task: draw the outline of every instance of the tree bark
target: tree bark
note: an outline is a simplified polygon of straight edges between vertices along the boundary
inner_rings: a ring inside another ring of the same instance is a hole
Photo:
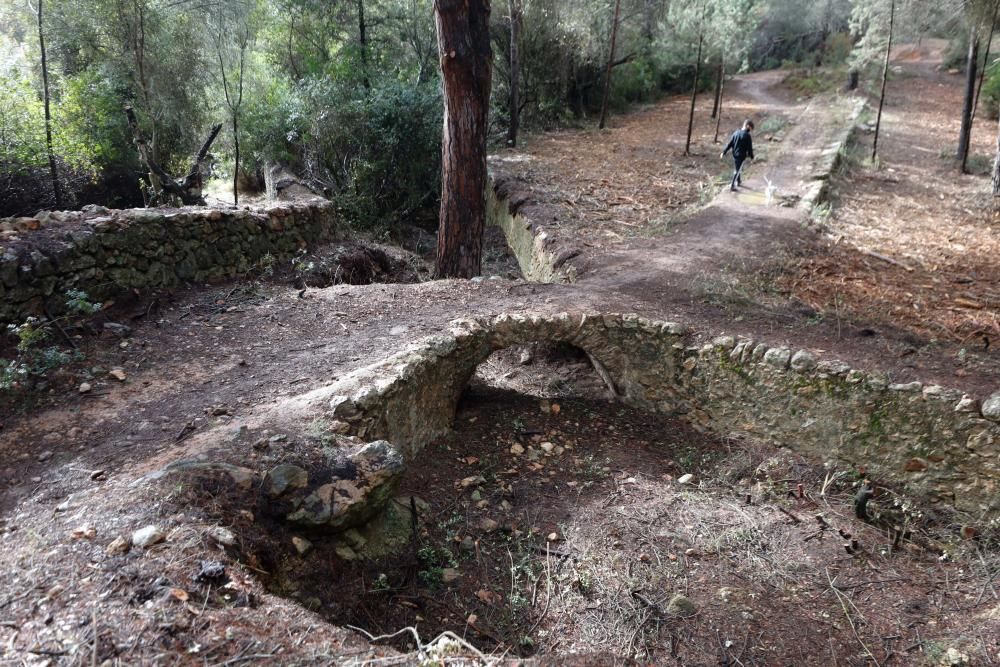
[[[616,0],[613,17],[610,44],[607,68],[606,69],[599,125],[599,129],[604,129],[606,124],[611,75],[614,61],[614,57],[619,23],[621,0]]]
[[[992,189],[992,193],[994,197],[1000,196],[1000,121],[998,121],[997,139],[996,142],[997,148],[993,166],[991,183]]]
[[[232,116],[232,123],[234,143],[234,164],[233,183],[234,205],[238,205],[238,188],[240,164],[240,149],[238,129],[238,114],[234,112]]]
[[[697,59],[692,90],[688,125],[687,130],[687,135],[684,153],[686,155],[690,155],[690,147],[693,128],[695,108],[698,88],[701,72],[701,67],[702,51],[704,36],[701,27],[699,29],[699,38],[697,52]]]
[[[721,64],[720,79],[718,89],[718,106],[716,118],[715,133],[713,143],[719,143],[719,136],[722,113],[724,87],[725,65],[725,61],[724,57]]]
[[[713,109],[710,117],[714,119],[718,116],[719,109],[722,91],[724,71],[724,61],[720,56],[720,59],[717,70]]]
[[[967,173],[967,162],[971,135],[972,121],[972,111],[975,91],[978,62],[979,43],[978,26],[973,26],[971,30],[966,76],[966,82],[963,103],[962,119],[956,159],[961,173]]]
[[[872,155],[871,157],[873,163],[876,160],[881,118],[884,105],[885,95],[889,66],[894,24],[895,8],[895,0],[891,0],[889,27],[883,67],[880,96],[873,141]]]
[[[434,0],[444,105],[444,122],[442,142],[442,192],[435,275],[439,277],[472,278],[480,273],[483,235],[485,230],[487,173],[486,156],[489,103],[492,74],[492,54],[489,29],[490,0]]]
[[[44,114],[46,142],[51,182],[57,210],[63,208],[64,203],[61,185],[59,180],[57,166],[53,148],[50,105],[50,97],[48,77],[47,56],[44,38],[43,17],[43,0],[38,0],[37,11],[37,18],[41,65],[43,84]]]
[[[369,74],[368,59],[368,50],[367,29],[365,15],[364,0],[357,0],[357,6],[359,29],[359,47],[362,72],[362,82],[365,89],[370,90],[371,86]]]
[[[984,63],[979,75],[972,111],[972,122],[974,122],[976,115],[982,87],[989,64],[989,56],[991,48],[997,19],[1000,12],[1000,0],[994,4],[994,10],[988,25],[988,37],[985,49],[984,59]]]
[[[511,147],[516,147],[519,129],[520,93],[519,87],[520,83],[520,55],[519,51],[522,17],[522,7],[521,0],[508,0],[511,27],[510,40],[510,46],[509,117],[507,144]]]

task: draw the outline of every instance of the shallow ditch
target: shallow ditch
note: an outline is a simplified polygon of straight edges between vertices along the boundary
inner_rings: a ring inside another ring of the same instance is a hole
[[[291,598],[334,623],[382,636],[412,625],[425,640],[449,629],[489,653],[598,664],[678,660],[680,664],[860,664],[873,657],[919,665],[956,650],[977,664],[999,648],[980,638],[995,623],[982,615],[955,613],[983,591],[984,577],[969,570],[977,544],[954,541],[941,517],[927,518],[906,499],[887,491],[874,502],[897,522],[906,522],[912,539],[895,544],[883,525],[860,522],[851,511],[860,472],[812,465],[788,450],[700,433],[685,422],[617,403],[584,354],[569,345],[507,348],[486,358],[462,395],[452,432],[432,440],[410,464],[396,503],[368,529],[335,539],[318,539],[305,557],[269,558],[265,580],[272,591]],[[395,648],[412,651],[412,641],[396,639]]]

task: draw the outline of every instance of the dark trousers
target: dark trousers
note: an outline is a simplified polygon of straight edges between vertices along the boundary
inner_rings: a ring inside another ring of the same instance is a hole
[[[746,157],[744,156],[736,156],[735,153],[733,157],[734,161],[734,171],[731,183],[731,188],[734,189],[741,184],[741,170]]]

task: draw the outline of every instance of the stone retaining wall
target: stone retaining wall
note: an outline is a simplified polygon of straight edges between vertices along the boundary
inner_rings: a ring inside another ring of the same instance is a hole
[[[85,213],[45,213],[42,217],[0,221],[0,322],[13,322],[45,311],[58,312],[63,305],[67,289],[82,289],[94,300],[110,299],[127,290],[181,285],[234,277],[247,272],[268,255],[280,260],[293,256],[302,248],[337,238],[339,223],[332,203],[317,198],[309,202],[279,204],[256,209],[228,208],[141,209],[114,211],[98,208]]]
[[[353,433],[365,439],[387,438],[412,458],[434,437],[450,429],[458,398],[474,371],[493,351],[534,341],[568,342],[586,351],[618,395],[630,405],[683,418],[702,429],[725,435],[742,435],[790,448],[818,460],[864,468],[875,480],[893,483],[934,503],[944,503],[983,517],[1000,517],[1000,391],[983,402],[939,386],[889,384],[884,376],[861,371],[835,360],[818,360],[811,352],[769,347],[764,343],[724,336],[705,346],[694,346],[683,326],[626,315],[562,314],[551,317],[503,316],[485,321],[456,321],[447,333],[431,338],[303,397],[313,417],[349,423]]]

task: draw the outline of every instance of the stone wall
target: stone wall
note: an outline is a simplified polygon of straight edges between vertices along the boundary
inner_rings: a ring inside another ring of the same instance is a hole
[[[631,315],[563,314],[551,317],[503,316],[486,321],[458,320],[447,333],[426,340],[304,397],[312,417],[349,424],[353,433],[365,439],[387,438],[412,458],[433,438],[450,428],[459,395],[477,366],[496,350],[533,341],[561,341],[585,350],[622,400],[634,406],[676,416],[720,435],[740,435],[787,447],[820,461],[863,468],[877,481],[894,484],[933,503],[944,503],[981,516],[1000,518],[1000,391],[984,401],[938,386],[890,384],[883,376],[858,370],[836,360],[819,360],[809,351],[770,347],[764,343],[724,336],[707,345],[692,345],[690,335],[679,324],[653,321]]]
[[[228,208],[141,209],[114,211],[92,206],[88,212],[45,213],[36,218],[0,220],[0,322],[13,322],[45,311],[58,312],[64,303],[66,290],[81,289],[96,301],[112,298],[126,290],[183,285],[234,277],[247,272],[268,255],[279,260],[293,256],[302,248],[334,239],[338,234],[337,216],[331,203],[317,198],[307,202],[278,204],[256,209]]]

